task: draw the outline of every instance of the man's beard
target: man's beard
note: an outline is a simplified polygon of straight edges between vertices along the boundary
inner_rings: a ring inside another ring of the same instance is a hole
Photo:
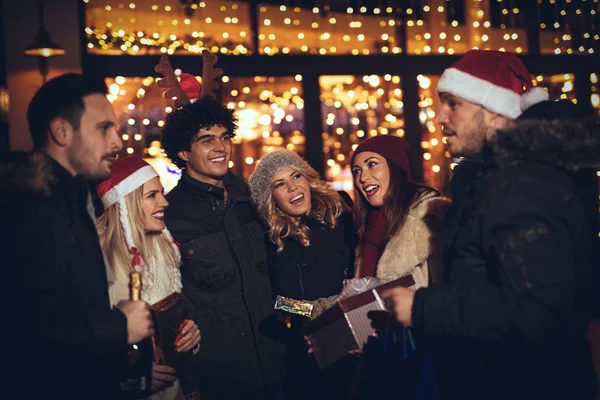
[[[463,157],[472,158],[477,156],[482,150],[485,146],[487,141],[486,138],[486,133],[489,128],[487,126],[484,118],[483,109],[479,109],[474,116],[473,123],[473,129],[467,140],[465,144],[463,153]]]
[[[67,157],[69,162],[77,174],[77,175],[81,175],[91,180],[99,181],[107,179],[110,177],[110,170],[106,171],[100,168],[98,164],[95,169],[84,161],[91,159],[87,156],[86,149],[83,145],[80,132],[74,132],[73,142],[70,149],[67,153]],[[111,157],[116,157],[117,152],[110,153],[107,153],[103,155],[100,162],[105,159]]]

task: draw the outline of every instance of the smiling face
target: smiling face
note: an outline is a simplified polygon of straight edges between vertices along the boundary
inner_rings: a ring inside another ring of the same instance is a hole
[[[164,195],[164,190],[159,178],[156,177],[146,182],[143,186],[143,198],[142,203],[144,215],[144,231],[146,234],[162,232],[165,228],[164,217],[164,210],[169,204]]]
[[[372,207],[379,207],[383,206],[390,182],[390,172],[387,161],[384,157],[374,152],[361,152],[355,156],[352,167],[352,171],[354,178],[354,184],[361,194]]]
[[[276,206],[285,213],[293,217],[297,217],[308,214],[311,206],[311,194],[310,185],[308,179],[297,170],[291,167],[285,167],[278,172],[273,178],[271,182],[271,194]]]
[[[193,140],[189,151],[181,151],[178,156],[187,163],[186,169],[190,176],[202,182],[220,187],[224,187],[223,178],[227,173],[231,154],[231,139],[232,135],[223,127],[219,126],[214,126],[207,130],[201,129]]]

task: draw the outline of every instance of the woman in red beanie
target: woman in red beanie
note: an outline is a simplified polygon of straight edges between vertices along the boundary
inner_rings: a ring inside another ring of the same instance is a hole
[[[417,289],[439,279],[441,256],[441,233],[442,223],[450,201],[435,190],[412,181],[407,154],[410,146],[400,136],[373,136],[361,142],[355,151],[351,163],[354,180],[355,201],[354,216],[360,242],[355,263],[356,278],[375,277],[385,282],[412,275]],[[355,383],[355,398],[374,398],[401,393],[408,398],[415,398],[415,390],[421,393],[422,398],[430,398],[425,393],[432,393],[433,383],[430,372],[425,372],[422,362],[420,367],[413,367],[415,359],[402,361],[403,344],[397,344],[393,337],[403,336],[402,328],[385,330],[393,336],[371,340],[365,345],[361,371]],[[378,341],[385,343],[390,340],[392,345],[377,345]],[[423,379],[424,374],[430,377]]]
[[[355,269],[357,277],[374,276],[386,282],[410,275],[414,278],[417,288],[436,281],[439,275],[440,257],[441,248],[440,244],[441,226],[450,201],[433,189],[413,182],[411,177],[408,159],[408,143],[398,136],[373,136],[362,142],[355,150],[352,161],[352,171],[354,179],[355,203],[355,225],[358,229],[360,241]]]

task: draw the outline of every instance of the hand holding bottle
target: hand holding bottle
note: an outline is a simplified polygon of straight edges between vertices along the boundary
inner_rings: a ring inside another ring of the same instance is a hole
[[[145,338],[151,336],[153,333],[153,326],[151,314],[148,304],[143,301],[121,301],[117,304],[117,308],[127,317],[127,344],[133,344],[139,342]]]

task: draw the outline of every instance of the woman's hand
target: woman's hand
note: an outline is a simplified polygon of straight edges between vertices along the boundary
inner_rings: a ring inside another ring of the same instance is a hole
[[[319,316],[325,311],[333,306],[337,301],[338,295],[334,295],[326,298],[320,298],[312,302],[313,306],[312,312],[309,318],[312,320]]]
[[[152,368],[152,372],[151,391],[155,393],[159,392],[170,386],[172,386],[175,381],[177,381],[176,370],[166,365],[160,365],[153,362]]]
[[[304,336],[304,340],[308,348],[307,350],[308,354],[312,354],[313,353],[312,344],[309,337],[308,336]]]
[[[185,320],[180,327],[180,332],[175,341],[175,350],[179,352],[186,352],[191,350],[199,344],[201,338],[201,334],[199,329],[195,323],[191,320]]]

